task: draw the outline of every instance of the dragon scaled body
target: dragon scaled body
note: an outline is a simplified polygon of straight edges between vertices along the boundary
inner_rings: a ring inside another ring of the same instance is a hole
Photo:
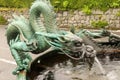
[[[17,16],[15,15],[13,16],[14,18],[8,26],[6,34],[7,38],[7,41],[10,47],[10,48],[12,55],[16,61],[16,62],[18,66],[13,73],[14,74],[18,74],[18,80],[26,80],[25,77],[26,79],[25,75],[23,76],[21,76],[21,73],[23,74],[24,70],[26,72],[27,68],[28,70],[28,65],[29,65],[32,59],[30,55],[28,54],[29,52],[38,53],[42,52],[49,48],[50,46],[46,41],[44,36],[39,36],[35,34],[37,32],[52,33],[56,31],[55,18],[55,13],[51,10],[53,10],[51,4],[50,6],[50,2],[45,0],[38,0],[34,2],[30,10],[30,13],[29,20],[26,19],[22,16]],[[39,17],[41,13],[43,14],[45,21],[45,25],[42,25],[39,21]],[[20,73],[21,70],[22,72]],[[20,76],[22,77],[19,77]]]
[[[28,20],[26,19],[22,16],[12,16],[14,17],[9,24],[7,30],[6,34],[8,43],[11,51],[11,53],[15,60],[17,64],[17,67],[13,73],[18,75],[18,80],[28,80],[26,77],[26,72],[28,71],[30,63],[31,63],[32,59],[30,55],[29,56],[29,52],[31,52],[35,54],[40,54],[40,56],[44,55],[52,51],[58,50],[58,51],[62,52],[68,56],[72,58],[78,60],[82,58],[86,55],[89,57],[94,57],[96,52],[92,46],[89,46],[83,43],[84,42],[82,38],[86,35],[88,35],[94,37],[100,37],[104,36],[102,32],[95,34],[97,33],[92,33],[88,31],[82,30],[80,32],[73,34],[72,32],[66,31],[61,31],[57,29],[55,14],[49,0],[36,0],[33,4],[30,9],[29,15],[29,19]],[[75,53],[73,52],[82,53],[82,54],[79,58],[75,58],[69,55],[71,54],[69,53]],[[40,15],[42,14],[44,18],[44,25],[40,20]]]

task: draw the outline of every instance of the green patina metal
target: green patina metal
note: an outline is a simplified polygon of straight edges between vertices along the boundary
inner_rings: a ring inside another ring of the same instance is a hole
[[[30,63],[31,63],[32,59],[28,52],[31,52],[37,54],[41,54],[41,56],[50,52],[51,51],[55,50],[59,50],[64,53],[71,54],[69,53],[75,50],[71,47],[75,47],[76,45],[74,44],[75,42],[83,44],[78,46],[81,47],[82,45],[82,50],[80,47],[80,49],[83,53],[81,58],[83,58],[86,52],[86,55],[90,50],[88,51],[84,49],[86,47],[91,48],[93,50],[94,48],[89,47],[87,43],[87,46],[83,42],[85,41],[83,40],[86,35],[94,38],[98,38],[110,35],[104,35],[107,33],[104,31],[97,33],[93,33],[87,30],[81,30],[78,32],[73,33],[69,31],[62,31],[57,28],[55,14],[49,0],[36,0],[33,4],[30,9],[30,13],[29,19],[26,19],[22,16],[17,16],[13,15],[14,19],[12,19],[8,26],[6,35],[7,37],[7,41],[9,45],[11,52],[11,53],[15,60],[17,64],[17,68],[13,71],[13,74],[17,75],[18,80],[28,80],[26,77],[26,72],[28,71]],[[40,14],[42,14],[44,18],[44,26],[40,21]],[[94,50],[93,53],[95,53]],[[74,31],[73,29],[72,31]]]

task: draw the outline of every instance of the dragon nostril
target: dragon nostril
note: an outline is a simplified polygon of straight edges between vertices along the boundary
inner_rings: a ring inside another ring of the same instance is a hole
[[[89,52],[93,52],[94,51],[93,47],[89,46],[85,49]]]

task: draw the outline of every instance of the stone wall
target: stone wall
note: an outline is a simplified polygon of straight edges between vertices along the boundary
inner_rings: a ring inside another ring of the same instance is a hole
[[[120,9],[109,9],[108,11],[104,12],[103,12],[99,10],[93,10],[91,15],[86,15],[80,11],[68,12],[66,11],[62,12],[58,12],[56,16],[57,21],[57,25],[62,27],[63,26],[71,26],[71,25],[83,27],[83,26],[92,27],[91,25],[91,21],[104,20],[105,20],[110,24],[106,27],[109,27],[120,28],[120,17],[116,16],[116,15]],[[29,12],[28,10],[17,11],[15,10],[10,10],[8,11],[0,11],[0,15],[2,15],[8,20],[12,18],[12,14],[15,14],[20,15],[20,14],[26,17],[27,19],[29,15],[28,11]]]
[[[119,28],[120,28],[120,17],[119,17],[116,15],[120,9],[111,9],[105,12],[99,11],[101,10],[96,10],[92,11],[92,15],[86,15],[80,11],[75,11],[72,13],[66,11],[61,13],[58,13],[57,15],[57,19],[60,25],[60,26],[71,25],[83,27],[85,26],[89,27],[93,27],[91,24],[92,21],[102,20],[106,20],[109,24],[107,27],[111,28],[110,27],[114,28],[112,27]]]
[[[22,9],[19,10],[13,9],[11,10],[0,10],[0,16],[1,14],[4,18],[5,17],[6,20],[9,20],[13,18],[13,14],[18,15],[22,15],[26,17],[27,19],[29,15],[29,11],[26,9],[20,10]]]

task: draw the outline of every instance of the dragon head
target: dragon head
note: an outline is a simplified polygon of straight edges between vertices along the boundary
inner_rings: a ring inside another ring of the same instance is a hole
[[[76,35],[70,32],[64,32],[57,34],[51,33],[47,33],[37,32],[35,33],[45,37],[46,42],[50,45],[56,49],[61,51],[61,53],[68,55],[70,58],[72,55],[72,59],[74,55],[75,60],[76,58],[79,59],[80,59],[86,56],[87,57],[93,57],[95,54],[96,53],[93,47],[89,45],[84,44],[83,39]]]
[[[85,44],[82,38],[81,38],[74,34],[70,32],[66,32],[68,33],[66,34],[62,37],[62,40],[59,39],[60,43],[61,41],[62,48],[60,48],[62,51],[63,52],[69,56],[70,57],[74,59],[78,59],[78,60],[84,57],[94,57],[96,53],[96,52],[92,46],[88,45]]]

